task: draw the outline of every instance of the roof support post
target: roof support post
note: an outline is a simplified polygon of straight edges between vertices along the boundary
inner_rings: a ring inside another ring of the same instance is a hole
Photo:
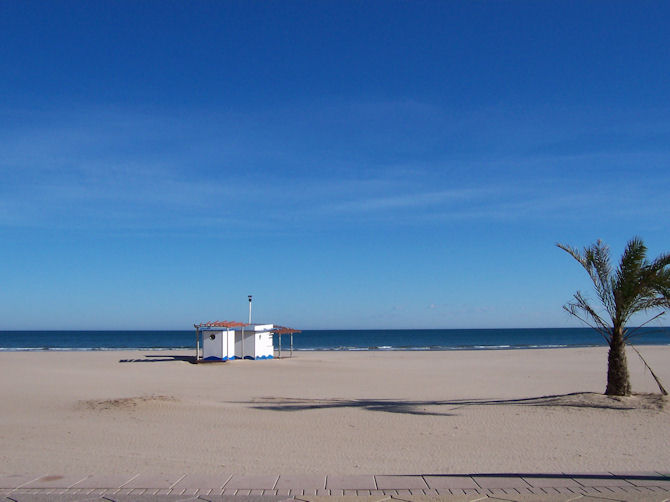
[[[197,363],[199,359],[200,347],[200,337],[199,328],[200,327],[196,326],[196,347],[195,362]]]

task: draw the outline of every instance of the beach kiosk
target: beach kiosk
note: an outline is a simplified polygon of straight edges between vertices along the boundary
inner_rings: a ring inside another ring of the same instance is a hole
[[[273,336],[272,329],[274,324],[251,324],[240,328],[235,331],[235,359],[271,359],[274,357]]]
[[[229,328],[217,329],[212,328],[202,331],[202,339],[203,359],[208,360],[220,360],[224,361],[230,358],[234,358],[235,334],[234,330]]]
[[[224,361],[234,359],[272,359],[274,355],[272,324],[248,324],[232,321],[214,321],[194,325],[196,332],[196,361]],[[202,338],[202,356],[200,352],[200,342]]]

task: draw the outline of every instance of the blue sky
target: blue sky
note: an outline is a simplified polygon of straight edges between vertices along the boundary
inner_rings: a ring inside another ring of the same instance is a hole
[[[555,242],[582,246],[603,238],[617,257],[628,239],[637,234],[647,242],[651,256],[670,249],[670,49],[670,5],[666,2],[410,2],[406,1],[232,2],[45,2],[3,1],[0,10],[0,329],[187,329],[196,321],[246,318],[247,294],[254,294],[254,319],[305,328],[456,328],[577,326],[560,308],[577,289],[590,290],[586,275]]]

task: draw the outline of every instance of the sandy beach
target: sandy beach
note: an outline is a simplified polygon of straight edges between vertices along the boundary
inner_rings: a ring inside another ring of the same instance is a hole
[[[384,474],[494,472],[580,472],[656,470],[670,466],[670,410],[655,396],[610,399],[598,394],[605,390],[606,348],[575,349],[419,352],[299,352],[291,359],[193,365],[181,359],[192,351],[74,352],[0,352],[0,464],[4,473],[66,473],[203,472],[224,471],[235,474],[290,473]],[[639,348],[666,385],[670,384],[670,346]],[[628,354],[634,392],[659,392],[635,353]]]

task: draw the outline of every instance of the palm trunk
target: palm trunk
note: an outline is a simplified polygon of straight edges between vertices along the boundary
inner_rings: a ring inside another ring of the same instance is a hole
[[[612,335],[608,357],[608,366],[607,385],[605,395],[627,396],[631,394],[631,389],[625,349],[625,342],[623,338],[623,329],[620,327],[615,327],[612,331]]]

